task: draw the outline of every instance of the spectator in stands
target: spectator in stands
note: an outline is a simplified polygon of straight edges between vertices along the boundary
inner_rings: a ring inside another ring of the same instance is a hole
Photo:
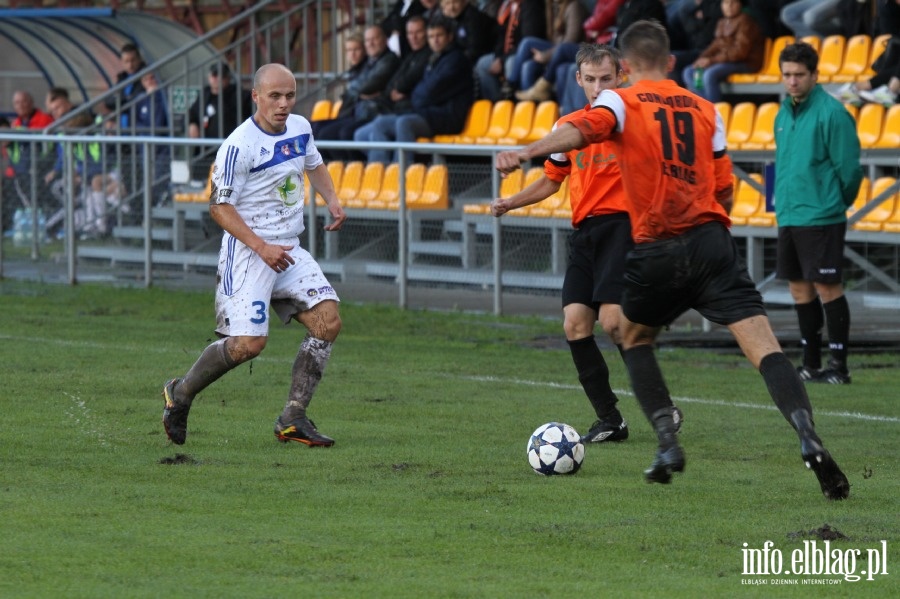
[[[134,110],[130,103],[145,91],[139,79],[131,81],[119,92],[106,98],[105,102],[102,106],[109,112],[121,111],[119,118],[119,126],[124,130],[130,130],[134,125]],[[116,74],[115,84],[117,85],[129,79],[147,66],[137,46],[131,43],[127,43],[120,49],[120,59],[122,70]]]
[[[364,31],[364,41],[367,58],[362,69],[358,75],[350,80],[341,97],[341,106],[336,118],[317,121],[312,124],[314,137],[319,140],[352,140],[354,131],[374,118],[378,113],[377,107],[383,96],[388,82],[398,68],[400,61],[399,57],[388,49],[386,35],[380,25],[370,25]],[[328,151],[322,150],[323,155],[332,160],[351,160],[356,158],[356,152]]]
[[[169,136],[169,119],[168,104],[165,92],[159,85],[156,75],[151,71],[143,75],[140,80],[144,92],[136,98],[135,123],[135,130],[138,135],[147,136]],[[151,191],[155,204],[160,204],[166,202],[168,185],[163,175],[169,172],[171,159],[170,146],[165,144],[153,144],[152,151],[151,171],[146,173],[141,169],[138,174],[151,177]],[[142,185],[140,177],[135,184]]]
[[[524,37],[518,45],[514,64],[509,78],[512,86],[520,90],[516,95],[516,99],[540,101],[551,99],[553,95],[553,84],[541,75],[548,71],[558,69],[562,60],[571,54],[571,46],[576,47],[585,37],[583,25],[587,12],[579,0],[552,0],[556,11],[552,29],[553,40],[548,40],[543,37]],[[559,57],[555,55],[560,50]]]
[[[683,82],[688,89],[712,102],[719,102],[722,98],[720,83],[726,80],[732,73],[753,73],[760,69],[764,59],[765,41],[758,25],[752,16],[743,9],[743,0],[721,0],[721,9],[724,16],[718,21],[713,41],[690,66],[686,67],[683,72]],[[701,78],[702,86],[696,86],[695,74],[702,68]]]
[[[8,158],[11,169],[11,178],[12,196],[18,201],[14,202],[26,208],[43,208],[48,194],[41,178],[37,178],[37,188],[33,190],[31,172],[33,166],[40,174],[54,159],[52,145],[41,143],[32,144],[17,142],[10,142],[7,147]],[[53,117],[36,107],[32,94],[24,90],[16,90],[12,97],[13,109],[16,115],[11,124],[12,129],[42,130],[52,123]],[[5,212],[12,212],[14,208],[7,203]],[[37,163],[32,163],[33,154]]]
[[[385,93],[377,100],[372,100],[378,102],[377,110],[378,114],[386,114],[394,112],[407,112],[411,110],[412,106],[410,97],[415,87],[423,78],[431,53],[428,43],[426,21],[422,16],[417,15],[408,19],[406,23],[406,38],[410,51],[401,61],[398,69],[387,84]]]
[[[213,63],[209,68],[206,85],[188,110],[188,137],[193,138],[217,139],[226,137],[253,112],[251,94],[235,83],[230,68],[225,63]],[[192,175],[194,179],[203,180],[208,178],[210,167],[214,158],[214,150],[202,147],[195,147],[193,152],[194,156]]]
[[[382,21],[381,26],[387,37],[387,47],[401,58],[408,54],[410,50],[406,36],[406,24],[409,18],[418,15],[422,15],[426,10],[424,5],[418,0],[397,0],[393,5],[388,13]]]
[[[583,28],[587,41],[600,44],[609,44],[614,38],[617,30],[616,21],[618,11],[625,2],[625,0],[596,0],[592,14],[583,23]]]
[[[496,22],[468,0],[440,0],[441,14],[455,20],[458,26],[455,35],[456,43],[462,47],[464,52],[471,63],[475,64],[480,57],[488,53],[494,48],[496,35]]]
[[[860,160],[860,145],[853,117],[817,83],[818,54],[809,44],[801,42],[787,45],[778,58],[787,95],[774,122],[776,150],[775,210],[778,227],[776,277],[788,281],[798,318],[804,360],[798,369],[801,379],[810,382],[849,384],[851,380],[847,362],[850,326],[850,308],[843,291],[842,272],[847,219],[846,212],[856,198],[863,176]],[[821,351],[823,324],[827,326],[831,358],[826,368],[822,370]]]
[[[504,0],[500,7],[497,17],[499,32],[493,51],[479,58],[474,69],[479,88],[479,96],[492,101],[513,97],[514,90],[508,80],[513,69],[517,47],[521,40],[527,37],[545,37],[547,33],[545,6],[544,0]]]
[[[812,36],[822,37],[835,34],[843,34],[843,29],[839,17],[841,0],[796,0],[785,5],[781,12],[781,19],[784,24],[793,34],[797,38]]]
[[[678,4],[674,18],[670,15],[667,28],[673,31],[673,39],[682,38],[684,43],[673,45],[673,54],[676,58],[675,65],[671,75],[674,80],[681,83],[684,68],[691,64],[699,57],[700,53],[712,43],[717,25],[722,16],[721,5],[721,0],[676,0]]]
[[[860,104],[863,100],[890,106],[900,101],[900,0],[882,0],[878,6],[878,30],[892,33],[886,48],[871,67],[877,74],[869,79],[846,84],[840,88],[836,94],[838,99],[845,103]]]
[[[431,53],[423,78],[415,87],[410,96],[411,110],[378,116],[375,120],[357,130],[354,136],[356,142],[414,142],[420,137],[429,137],[440,134],[453,134],[461,132],[474,98],[472,67],[461,48],[454,43],[455,21],[439,14],[430,21],[427,28],[428,42]],[[387,163],[393,160],[389,149],[373,149],[368,152],[368,161]]]

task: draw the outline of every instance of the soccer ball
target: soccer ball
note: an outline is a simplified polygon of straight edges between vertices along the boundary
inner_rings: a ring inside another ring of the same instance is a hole
[[[573,474],[580,469],[585,453],[584,446],[581,442],[579,433],[572,427],[564,423],[550,422],[539,427],[532,434],[528,442],[527,451],[529,463],[536,473],[544,475]]]

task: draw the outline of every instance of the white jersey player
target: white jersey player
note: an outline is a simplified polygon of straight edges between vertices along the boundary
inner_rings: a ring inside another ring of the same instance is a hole
[[[296,441],[312,446],[331,446],[335,441],[319,432],[305,413],[329,358],[333,344],[341,328],[337,295],[311,255],[299,246],[299,236],[303,231],[304,173],[322,195],[333,221],[324,228],[329,231],[340,229],[346,217],[335,192],[334,185],[313,140],[308,120],[291,113],[296,99],[296,79],[283,65],[269,64],[260,68],[255,75],[252,96],[257,106],[256,113],[231,133],[218,152],[213,173],[210,215],[224,230],[217,279],[217,334],[223,338],[208,346],[187,374],[165,384],[163,422],[167,435],[176,445],[185,443],[187,419],[191,403],[198,393],[234,367],[257,356],[265,348],[269,327],[269,306],[287,324],[293,317],[308,329],[295,361],[287,404],[275,425],[275,436],[282,441]]]

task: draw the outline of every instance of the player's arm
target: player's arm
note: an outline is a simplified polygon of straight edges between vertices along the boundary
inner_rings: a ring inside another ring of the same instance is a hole
[[[210,204],[210,217],[226,231],[260,256],[267,265],[278,273],[284,270],[295,262],[288,252],[293,246],[286,246],[269,244],[257,235],[246,223],[233,205],[225,203]]]
[[[577,148],[581,148],[588,144],[580,129],[569,123],[565,123],[545,137],[521,149],[502,152],[497,155],[495,163],[497,170],[504,174],[510,173],[520,168],[522,164],[535,158],[556,153],[564,153]]]
[[[724,121],[716,110],[716,125],[713,140],[713,149],[715,184],[715,199],[725,210],[729,216],[733,205],[734,186],[732,162],[727,150]]]
[[[325,164],[321,163],[315,168],[306,172],[311,184],[317,193],[321,194],[332,217],[332,222],[323,227],[327,231],[335,231],[340,229],[343,223],[347,218],[338,198],[330,175]]]
[[[492,201],[491,206],[491,212],[495,217],[499,217],[511,210],[537,203],[543,200],[557,192],[561,186],[561,182],[554,181],[543,174],[540,178],[521,191],[507,198],[497,198]]]

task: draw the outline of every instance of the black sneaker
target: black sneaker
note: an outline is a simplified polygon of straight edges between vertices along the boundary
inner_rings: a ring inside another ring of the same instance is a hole
[[[274,431],[276,438],[280,441],[284,443],[291,441],[299,442],[309,446],[315,446],[330,447],[335,443],[333,439],[320,433],[319,432],[312,421],[305,417],[295,419],[287,423],[283,423],[280,416],[276,421]]]
[[[627,424],[624,420],[618,425],[614,425],[601,420],[596,420],[586,434],[581,437],[581,443],[621,442],[627,439],[629,435]]]
[[[673,472],[683,472],[685,467],[685,458],[684,451],[679,445],[675,444],[665,449],[659,448],[653,462],[648,469],[644,471],[645,480],[649,483],[653,483],[670,484]]]
[[[822,370],[803,365],[797,368],[797,372],[800,379],[805,382],[817,382]]]
[[[830,362],[827,368],[819,372],[818,378],[814,382],[839,385],[838,384],[851,384],[851,378],[846,367],[839,364],[839,363]]]
[[[186,429],[188,416],[190,409],[190,405],[179,404],[175,402],[174,388],[180,379],[173,379],[165,384],[162,394],[165,402],[162,420],[166,434],[171,441],[178,445],[184,445],[186,438]]]

